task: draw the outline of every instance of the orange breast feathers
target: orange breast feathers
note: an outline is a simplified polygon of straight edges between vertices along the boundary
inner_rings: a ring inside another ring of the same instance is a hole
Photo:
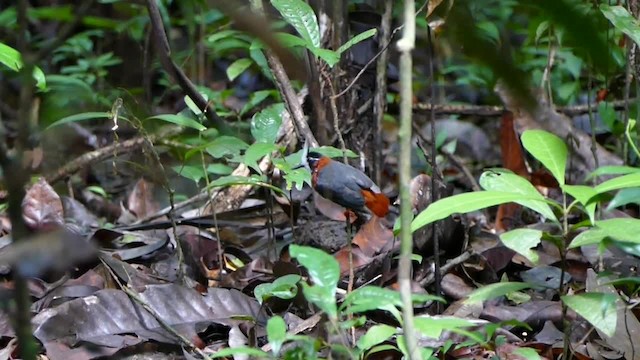
[[[365,206],[374,213],[377,217],[384,217],[388,214],[389,210],[390,202],[388,198],[384,194],[380,193],[375,193],[371,190],[363,189],[361,192],[365,199]]]
[[[313,168],[312,179],[312,185],[315,187],[317,183],[317,179],[319,175],[319,172],[333,160],[327,157],[323,157],[318,160],[318,161],[314,169]]]

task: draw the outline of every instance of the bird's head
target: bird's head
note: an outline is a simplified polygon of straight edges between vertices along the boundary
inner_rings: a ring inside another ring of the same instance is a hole
[[[323,156],[320,154],[316,152],[309,152],[307,155],[307,162],[311,170],[315,169]]]

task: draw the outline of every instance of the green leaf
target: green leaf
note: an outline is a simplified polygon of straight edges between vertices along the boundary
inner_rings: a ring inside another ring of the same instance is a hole
[[[257,348],[248,347],[244,346],[227,348],[218,351],[213,354],[208,354],[209,358],[216,358],[227,357],[235,355],[246,355],[259,358],[261,359],[265,358],[269,358],[269,354]]]
[[[479,288],[472,292],[464,302],[467,303],[481,302],[503,296],[509,293],[519,291],[526,288],[530,288],[532,286],[530,284],[521,282],[500,282],[492,284],[485,285]]]
[[[306,40],[299,36],[287,33],[279,32],[274,35],[283,46],[288,48],[299,47],[306,47],[310,44]]]
[[[315,286],[326,288],[334,291],[337,289],[337,285],[340,275],[339,265],[337,261],[334,257],[319,249],[305,246],[291,245],[289,251],[291,256],[297,259],[300,264],[306,268],[312,281]]]
[[[397,331],[395,327],[383,324],[378,324],[370,327],[364,335],[359,338],[356,345],[361,351],[365,351],[387,340],[397,333]]]
[[[553,134],[542,130],[527,130],[522,134],[521,138],[524,148],[530,153],[550,171],[560,185],[565,185],[565,171],[568,152],[566,145],[560,138]]]
[[[197,184],[205,176],[205,172],[201,166],[183,165],[178,165],[176,166],[172,166],[172,168],[175,172],[188,179],[192,180]]]
[[[354,45],[360,42],[373,36],[377,33],[377,29],[373,28],[372,28],[357,35],[338,48],[337,53],[341,54],[349,49]]]
[[[399,307],[403,305],[399,292],[394,290],[383,288],[376,286],[365,286],[354,291],[346,297],[340,307],[340,311],[347,311],[350,313],[356,313],[379,309],[382,310],[390,306]],[[419,295],[415,294],[412,298],[413,303],[425,303],[428,301],[437,301],[444,302],[444,299],[436,296],[426,295]]]
[[[597,169],[590,174],[587,178],[587,180],[597,176],[606,175],[623,175],[640,172],[640,168],[633,167],[627,166],[621,166],[612,165],[608,166],[602,166]]]
[[[426,209],[416,216],[411,225],[411,231],[413,232],[435,221],[443,219],[455,213],[467,213],[488,207],[510,202],[526,200],[538,200],[534,198],[530,198],[518,193],[509,193],[498,191],[476,191],[478,192],[465,193],[452,196],[439,200],[429,205]],[[522,206],[527,206],[525,202]]]
[[[185,95],[184,98],[185,103],[187,106],[191,111],[193,113],[197,116],[201,116],[203,113],[202,111],[188,95]],[[208,99],[208,95],[205,93],[201,93],[201,95],[205,100],[206,102]]]
[[[474,323],[469,320],[460,318],[450,317],[439,317],[415,316],[414,321],[416,330],[427,337],[435,339],[439,339],[443,331],[452,331],[459,328],[471,327],[476,326]]]
[[[248,102],[244,106],[240,112],[240,115],[244,115],[249,111],[253,109],[267,98],[271,96],[277,97],[277,93],[273,90],[260,90],[250,94]]]
[[[557,219],[550,207],[544,202],[545,200],[538,190],[527,180],[522,177],[512,173],[504,171],[485,171],[481,176],[479,180],[480,185],[486,190],[500,191],[514,193],[519,193],[532,198],[537,198],[541,201],[530,201],[526,200],[514,201],[517,203],[527,207],[539,213],[550,220],[557,222]]]
[[[266,327],[268,340],[272,348],[272,352],[276,357],[280,351],[280,350],[286,339],[286,334],[287,326],[285,322],[281,316],[276,315],[272,317],[267,321],[267,325]]]
[[[206,130],[207,128],[195,120],[184,116],[173,114],[162,114],[158,115],[154,115],[146,119],[155,119],[160,120],[171,123],[181,126],[191,128],[200,131]]]
[[[307,301],[316,305],[323,311],[334,321],[337,319],[337,308],[335,298],[335,293],[333,293],[328,289],[323,287],[315,286],[311,286],[306,283],[302,283],[303,291],[304,296]]]
[[[613,218],[596,222],[596,226],[579,234],[579,235],[575,237],[569,246],[569,248],[573,248],[581,246],[597,244],[607,237],[609,237],[616,241],[640,244],[640,237],[637,236],[640,234],[640,220],[632,218]]]
[[[258,284],[254,290],[254,295],[260,304],[272,297],[276,297],[287,300],[295,297],[298,292],[297,284],[301,279],[301,275],[289,274],[278,278],[270,283]]]
[[[1,42],[0,43],[0,62],[6,66],[13,71],[18,72],[22,69],[23,65],[22,58],[21,54],[13,48]],[[33,71],[33,76],[36,81],[36,86],[41,90],[46,89],[46,81],[44,73],[40,68],[36,66]]]
[[[68,116],[56,121],[47,127],[45,131],[57,126],[65,124],[70,123],[89,120],[96,119],[101,119],[110,118],[111,114],[108,112],[87,112],[85,113],[81,113]]]
[[[343,150],[330,146],[320,146],[322,147],[312,148],[308,150],[311,151],[316,152],[324,156],[331,158],[337,158],[343,156]],[[346,152],[346,156],[350,158],[356,158],[359,156],[351,150],[347,149]]]
[[[311,52],[319,58],[326,62],[331,68],[337,64],[340,58],[340,55],[336,52],[332,50],[328,49],[316,48],[308,48]]]
[[[298,262],[307,269],[310,278],[314,286],[308,286],[303,283],[303,290],[308,300],[313,302],[324,310],[330,317],[335,318],[337,315],[337,309],[335,301],[335,296],[340,275],[340,269],[337,260],[332,256],[321,250],[306,246],[290,245],[289,252],[291,257],[297,259]]]
[[[595,189],[591,187],[583,185],[566,185],[562,186],[563,191],[575,198],[576,200],[584,206],[587,213],[591,222],[591,223],[595,223],[595,218],[596,202],[589,202],[590,199],[597,195],[597,193]]]
[[[232,173],[234,169],[231,167],[223,164],[217,163],[213,163],[215,164],[209,164],[207,167],[207,173],[213,174],[216,175],[228,175]]]
[[[617,319],[616,302],[616,297],[614,294],[596,293],[585,293],[585,294],[562,296],[561,299],[565,304],[603,333],[610,337],[614,335],[616,328]]]
[[[234,80],[241,74],[250,67],[254,60],[247,58],[243,58],[235,61],[227,68],[226,73],[230,81]]]
[[[247,143],[236,137],[224,135],[217,138],[208,146],[207,146],[206,150],[209,154],[215,158],[221,158],[228,155],[235,156],[240,154],[240,151],[247,149],[249,146]]]
[[[258,176],[252,176],[248,177],[235,175],[229,175],[217,179],[209,184],[208,187],[222,187],[238,185],[243,185],[258,186],[267,188],[272,190],[280,194],[284,194],[284,192],[279,188],[268,183]]]
[[[626,188],[618,192],[610,202],[605,210],[610,211],[618,207],[633,203],[634,204],[640,204],[640,188]]]
[[[271,0],[272,5],[278,10],[287,23],[293,26],[300,35],[312,46],[316,48],[320,48],[320,32],[318,22],[315,14],[310,6],[305,2],[301,0]]]
[[[542,231],[539,230],[522,228],[523,229],[517,229],[506,232],[500,235],[500,239],[504,245],[522,255],[534,264],[538,264],[539,257],[537,253],[531,249],[534,248],[539,244],[542,236]]]
[[[251,133],[257,142],[272,143],[272,145],[276,141],[278,132],[282,123],[282,114],[285,110],[284,103],[278,103],[270,106],[257,113],[252,117],[251,124]]]
[[[606,192],[625,188],[640,187],[640,173],[636,172],[618,177],[613,179],[608,180],[598,185],[594,188],[598,194]]]
[[[536,29],[535,38],[535,44],[536,44],[540,41],[541,37],[547,33],[549,26],[549,21],[544,21],[540,22],[540,23]]]
[[[603,4],[600,5],[600,9],[603,14],[614,26],[632,39],[636,44],[640,45],[640,22],[633,16],[629,13],[625,7],[619,5],[613,6]]]
[[[541,360],[542,358],[535,349],[526,347],[520,347],[513,351],[513,354],[516,355],[523,357],[526,360]]]
[[[105,190],[105,189],[99,186],[94,186],[96,185],[92,186],[87,186],[86,189],[87,190],[105,198],[108,198],[109,196]]]
[[[261,171],[258,165],[257,161],[274,151],[278,150],[279,147],[277,145],[270,143],[253,143],[245,152],[244,163],[248,166],[254,169],[256,172],[261,173]]]

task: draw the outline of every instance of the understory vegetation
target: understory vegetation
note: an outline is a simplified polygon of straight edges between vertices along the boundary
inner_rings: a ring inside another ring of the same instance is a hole
[[[543,0],[431,0],[423,1],[361,0],[138,0],[39,1],[17,0],[0,4],[0,359],[196,358],[263,359],[640,359],[640,166],[640,91],[640,3],[636,0],[619,1]]]

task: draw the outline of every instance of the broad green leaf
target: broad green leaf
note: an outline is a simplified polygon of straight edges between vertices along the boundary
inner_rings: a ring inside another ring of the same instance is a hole
[[[243,58],[235,61],[227,68],[226,73],[230,81],[234,80],[241,74],[250,67],[253,62],[250,58]]]
[[[349,40],[344,44],[338,48],[337,53],[341,54],[349,49],[354,45],[358,43],[375,35],[377,31],[377,29],[373,28],[359,34],[355,36]]]
[[[541,201],[530,201],[526,200],[514,201],[517,203],[527,207],[539,213],[548,219],[557,222],[557,219],[550,207],[544,202],[544,198],[536,188],[527,180],[515,174],[504,171],[485,171],[481,176],[479,180],[480,185],[486,190],[500,191],[514,193],[519,193],[532,198],[537,198]]]
[[[207,167],[207,172],[211,174],[218,175],[228,175],[232,173],[234,169],[231,167],[223,164],[217,163],[213,163],[215,164],[209,164]]]
[[[310,44],[306,40],[299,36],[287,33],[279,32],[274,35],[283,46],[288,48],[299,47],[306,47]]]
[[[155,119],[164,121],[175,124],[181,126],[191,128],[200,131],[206,130],[207,128],[195,120],[184,116],[173,114],[161,114],[159,115],[155,115],[148,118],[149,119]]]
[[[640,187],[640,173],[636,172],[618,177],[613,179],[608,180],[598,185],[594,188],[598,194],[606,192],[625,188]]]
[[[577,201],[583,205],[587,213],[592,224],[595,223],[595,212],[597,203],[588,201],[592,198],[598,194],[595,189],[591,187],[583,185],[568,185],[566,184],[562,186],[563,191],[575,198]]]
[[[242,110],[240,111],[240,115],[243,115],[252,110],[270,96],[276,97],[277,93],[273,90],[260,90],[250,94],[248,102],[244,106]]]
[[[538,264],[539,257],[537,253],[531,249],[534,248],[539,244],[542,236],[542,231],[539,230],[522,228],[523,229],[517,229],[506,232],[500,235],[500,239],[505,246],[515,251],[526,258],[534,264]]]
[[[105,198],[108,198],[109,196],[105,190],[105,189],[99,186],[87,186],[86,189],[87,190],[94,193],[99,195]]]
[[[613,218],[596,222],[596,226],[579,234],[579,235],[575,237],[569,246],[569,248],[573,248],[581,246],[597,244],[607,237],[611,238],[616,241],[640,244],[640,237],[637,235],[640,234],[640,219],[628,218]]]
[[[22,69],[23,65],[21,54],[13,48],[1,42],[0,43],[0,62],[6,66],[13,71],[18,72]],[[41,69],[36,66],[33,71],[33,76],[36,81],[36,86],[41,90],[46,89],[46,82],[45,75]]]
[[[272,145],[276,141],[278,132],[282,123],[282,115],[285,110],[284,103],[277,103],[270,106],[255,114],[251,121],[251,133],[257,142],[271,143]]]
[[[549,26],[549,21],[544,21],[540,22],[540,23],[536,29],[535,38],[535,44],[537,45],[542,36],[547,34],[547,33]]]
[[[520,347],[513,351],[513,355],[517,355],[522,357],[526,360],[541,360],[542,358],[536,350],[532,348],[524,347]]]
[[[435,339],[439,339],[443,331],[451,331],[460,328],[477,326],[469,320],[460,318],[448,317],[415,316],[414,321],[416,330],[427,337]]]
[[[562,296],[562,301],[569,307],[599,330],[608,336],[613,336],[615,332],[617,321],[616,300],[616,296],[612,294],[598,293],[585,293],[577,295]]]
[[[302,283],[303,291],[304,296],[307,301],[314,304],[327,314],[331,319],[335,320],[337,317],[337,307],[335,297],[335,293],[324,287],[316,286],[311,286],[306,283]]]
[[[274,151],[278,150],[278,146],[272,143],[260,143],[258,142],[251,145],[245,152],[244,159],[244,163],[248,166],[253,168],[256,172],[261,173],[261,171],[257,163],[260,159]]]
[[[340,307],[340,311],[346,311],[353,313],[363,312],[377,309],[382,310],[388,306],[399,307],[403,305],[399,292],[394,290],[383,288],[376,286],[365,286],[354,291],[348,295]],[[428,301],[436,301],[445,302],[442,298],[430,295],[421,295],[415,294],[412,298],[413,303],[425,303]]]
[[[272,185],[267,182],[259,176],[249,176],[249,177],[233,175],[229,175],[217,179],[209,184],[208,187],[222,187],[239,185],[243,185],[258,186],[267,188],[272,190],[280,194],[285,194],[280,188]]]
[[[396,341],[399,349],[402,354],[404,359],[411,359],[415,357],[414,355],[408,353],[405,337],[404,335],[398,335]],[[417,349],[419,358],[424,360],[428,360],[433,358],[434,349],[428,348],[421,348],[421,347]]]
[[[336,52],[332,50],[328,49],[316,48],[310,47],[312,48],[307,48],[315,55],[327,63],[331,68],[337,64],[340,58],[340,55]]]
[[[205,172],[201,166],[185,165],[177,165],[171,167],[175,172],[188,179],[192,180],[196,183],[200,183],[198,182],[205,177]]]
[[[207,42],[212,43],[213,43],[222,39],[235,36],[241,33],[237,30],[223,30],[221,31],[217,31],[215,32],[207,38]]]
[[[602,166],[597,169],[590,174],[586,179],[590,179],[597,176],[606,175],[623,175],[640,172],[640,168],[625,166],[609,165],[611,166]]]
[[[331,158],[337,158],[343,156],[343,150],[330,146],[320,146],[322,147],[313,148],[309,149],[309,150]],[[359,156],[351,150],[347,149],[346,152],[346,156],[350,158],[356,158]],[[300,159],[300,156],[297,157]]]
[[[240,154],[240,151],[247,149],[249,146],[247,143],[236,137],[230,136],[221,136],[217,138],[207,146],[206,150],[209,154],[215,158],[221,158],[228,155],[234,156]]]
[[[560,185],[565,185],[565,173],[568,151],[564,142],[558,136],[542,130],[527,130],[522,134],[521,138],[524,148],[530,153],[550,171]]]
[[[301,275],[289,274],[278,278],[270,283],[258,284],[254,290],[254,296],[261,305],[266,300],[273,296],[286,300],[294,298],[297,294],[298,290],[297,284],[301,279]]]
[[[208,354],[209,358],[214,358],[229,357],[235,355],[246,355],[258,358],[260,359],[269,358],[270,354],[263,351],[257,348],[242,346],[238,347],[226,348],[216,352],[212,354]]]
[[[319,249],[305,246],[291,245],[289,251],[291,256],[297,259],[299,263],[306,268],[312,281],[314,286],[330,289],[335,293],[340,275],[339,265],[337,261],[334,257]]]
[[[481,302],[503,296],[509,293],[519,291],[532,286],[528,283],[518,282],[500,282],[496,283],[482,286],[471,293],[465,301],[465,303]]]
[[[193,113],[198,116],[202,115],[203,113],[202,111],[188,95],[185,95],[184,98],[185,103],[187,106],[191,111]],[[200,93],[203,98],[204,98],[206,102],[208,99],[208,95],[205,93]]]
[[[633,16],[629,13],[625,7],[619,5],[613,6],[603,4],[600,5],[600,9],[603,14],[614,26],[632,39],[636,44],[640,45],[640,22]]]
[[[105,119],[111,117],[111,114],[108,112],[87,112],[85,113],[81,113],[68,116],[56,121],[47,127],[45,131],[57,126],[65,124],[70,123],[89,120],[96,119]]]
[[[320,32],[318,22],[316,16],[311,7],[305,2],[301,0],[271,0],[272,5],[278,10],[287,23],[293,26],[300,35],[312,46],[316,48],[320,48]]]
[[[626,188],[616,193],[614,197],[609,203],[606,209],[608,212],[618,207],[633,203],[634,204],[640,204],[640,188]]]
[[[311,185],[311,174],[308,169],[302,168],[294,169],[293,167],[300,163],[299,159],[296,163],[290,161],[288,156],[286,161],[279,159],[273,159],[273,163],[275,167],[281,170],[284,174],[284,178],[287,183],[287,190],[291,190],[294,184],[296,185],[296,189],[301,190],[305,183]]]
[[[365,351],[387,340],[397,333],[397,328],[388,325],[382,324],[378,324],[370,327],[364,335],[359,338],[356,345],[361,351]]]
[[[519,193],[510,193],[498,191],[478,191],[476,192],[464,193],[448,197],[437,201],[428,206],[426,209],[416,216],[411,225],[411,231],[413,232],[435,221],[443,219],[455,213],[465,213],[505,203],[526,200],[532,200],[537,201],[538,199],[528,197]],[[528,206],[524,203],[523,206]]]
[[[321,250],[306,246],[290,245],[289,252],[291,257],[297,259],[299,263],[307,269],[310,278],[313,283],[312,287],[303,282],[303,291],[307,299],[317,305],[328,314],[331,318],[335,319],[337,315],[337,309],[335,296],[340,275],[339,264],[335,258]]]
[[[276,357],[280,351],[280,350],[286,339],[286,334],[287,326],[285,322],[281,316],[276,315],[270,318],[267,322],[266,331],[267,329],[267,336],[268,340],[272,348],[272,352]]]

